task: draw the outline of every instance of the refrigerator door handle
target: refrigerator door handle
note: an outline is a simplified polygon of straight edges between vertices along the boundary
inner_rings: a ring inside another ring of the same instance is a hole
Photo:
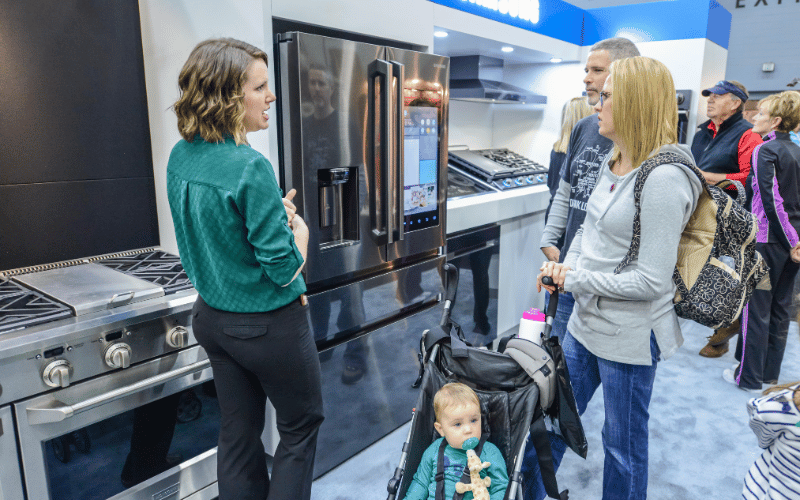
[[[395,154],[395,162],[394,177],[396,184],[396,201],[394,205],[397,211],[397,234],[395,240],[399,241],[404,239],[404,191],[405,187],[404,168],[404,97],[403,93],[404,83],[404,65],[395,61],[391,61],[397,85],[392,87],[394,91],[395,117],[395,139],[396,143]]]
[[[391,156],[393,149],[393,139],[390,128],[391,104],[390,94],[393,75],[393,66],[385,60],[376,59],[368,66],[368,122],[370,170],[370,197],[370,215],[371,235],[376,244],[383,245],[393,242],[394,232],[393,221],[389,211],[390,207],[389,203],[390,187],[389,177]],[[376,158],[376,136],[379,132],[380,154]],[[376,77],[381,80],[379,96],[376,90]],[[378,179],[380,179],[380,191],[378,187]],[[378,109],[375,108],[378,101]]]

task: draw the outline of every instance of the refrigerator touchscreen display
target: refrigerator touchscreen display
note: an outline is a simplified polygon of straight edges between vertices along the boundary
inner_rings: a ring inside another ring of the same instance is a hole
[[[412,231],[438,225],[439,211],[437,203],[438,189],[438,156],[439,140],[438,107],[408,106],[404,110],[404,231]]]

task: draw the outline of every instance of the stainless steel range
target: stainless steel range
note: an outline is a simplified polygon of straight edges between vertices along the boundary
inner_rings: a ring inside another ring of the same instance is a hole
[[[507,190],[546,183],[548,169],[542,165],[523,156],[506,149],[487,149],[483,150],[451,150],[448,155],[450,163],[500,190]]]
[[[177,257],[153,248],[44,266],[0,272],[0,498],[37,500],[74,499],[143,499],[212,498],[216,493],[216,444],[219,419],[209,360],[192,335],[190,313],[196,294]]]

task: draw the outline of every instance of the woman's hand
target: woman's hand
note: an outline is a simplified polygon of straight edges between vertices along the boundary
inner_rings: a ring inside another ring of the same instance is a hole
[[[307,250],[309,239],[309,230],[303,219],[298,215],[294,214],[290,220],[289,225],[294,236],[295,244],[301,255],[304,263],[300,265],[291,281],[289,283],[293,282],[301,272],[307,259]],[[294,194],[294,189],[289,193],[292,197]],[[287,284],[282,286],[288,286],[288,282]]]
[[[284,205],[289,223],[291,224],[296,213],[296,207],[291,201],[296,194],[297,193],[295,189],[291,189],[284,198],[282,198],[283,205]]]
[[[800,243],[797,244],[799,245],[796,245],[792,248],[790,252],[790,256],[793,262],[798,263],[800,263]]]
[[[551,293],[555,292],[556,288],[563,289],[564,284],[567,271],[573,270],[569,266],[551,261],[545,261],[540,269],[540,273],[537,277],[537,289],[540,293],[543,288]],[[542,283],[542,276],[548,276],[552,277],[555,286],[547,286]]]
[[[307,250],[309,239],[309,230],[305,222],[301,216],[295,214],[289,224],[295,239],[295,244],[303,257],[304,263],[307,258]]]
[[[309,230],[305,222],[301,216],[295,214],[289,224],[295,237],[295,241],[299,240],[307,245],[309,237]]]

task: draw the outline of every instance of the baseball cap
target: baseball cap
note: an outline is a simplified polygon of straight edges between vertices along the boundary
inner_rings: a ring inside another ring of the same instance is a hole
[[[704,90],[700,93],[705,97],[709,96],[712,93],[717,95],[721,95],[729,92],[744,102],[748,100],[748,95],[738,87],[730,82],[725,80],[716,83],[713,87]]]

